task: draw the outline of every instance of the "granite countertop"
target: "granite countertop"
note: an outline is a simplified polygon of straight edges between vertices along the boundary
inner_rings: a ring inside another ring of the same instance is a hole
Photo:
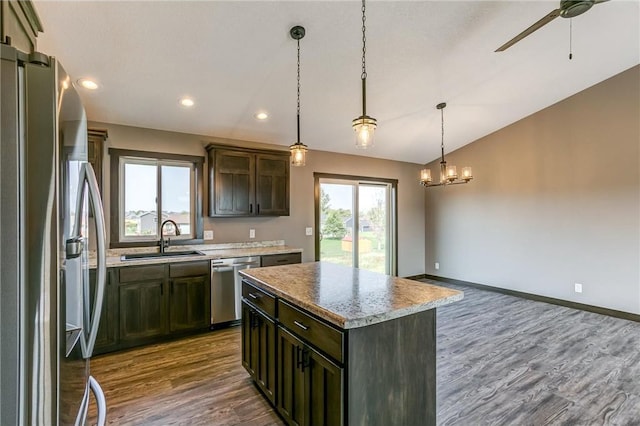
[[[394,277],[365,270],[324,262],[307,263],[241,270],[240,274],[259,287],[310,312],[343,329],[357,328],[401,317],[442,306],[463,299],[463,292],[407,279]]]
[[[240,257],[293,253],[302,252],[301,248],[286,246],[282,240],[268,241],[245,243],[237,243],[170,246],[165,252],[177,251],[196,250],[202,252],[204,255],[183,256],[175,257],[145,258],[129,260],[121,260],[122,255],[136,253],[146,253],[159,252],[157,247],[126,248],[120,249],[111,249],[107,250],[107,267],[122,267],[182,262]],[[95,253],[91,253],[89,260],[89,268],[95,268],[96,264]]]

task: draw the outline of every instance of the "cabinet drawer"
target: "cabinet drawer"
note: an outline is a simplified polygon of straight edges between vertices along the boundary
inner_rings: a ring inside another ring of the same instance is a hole
[[[278,302],[278,316],[280,323],[306,341],[335,359],[339,362],[343,362],[343,333],[326,324],[306,313],[279,299]]]
[[[264,311],[269,316],[273,319],[275,316],[275,312],[276,306],[275,297],[256,287],[243,280],[242,285],[242,296],[252,304]]]
[[[164,279],[165,273],[165,265],[150,265],[148,266],[133,266],[120,268],[119,273],[119,282],[122,283],[140,281]]]
[[[210,265],[211,265],[209,261],[202,262],[178,263],[169,264],[169,274],[170,278],[175,278],[192,276],[209,275],[210,273]]]
[[[297,263],[301,263],[301,253],[290,253],[282,254],[266,255],[261,257],[261,266],[263,267],[279,265],[293,264]]]

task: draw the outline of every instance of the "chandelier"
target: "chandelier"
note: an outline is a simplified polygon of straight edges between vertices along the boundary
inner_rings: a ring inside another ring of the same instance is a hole
[[[441,111],[441,150],[440,173],[440,179],[439,183],[433,183],[431,174],[431,170],[426,168],[421,170],[420,179],[421,184],[426,187],[450,185],[455,184],[464,184],[473,179],[472,168],[470,167],[463,167],[461,171],[461,176],[459,180],[456,165],[447,165],[444,155],[444,108],[447,106],[445,102],[437,104],[436,108]]]

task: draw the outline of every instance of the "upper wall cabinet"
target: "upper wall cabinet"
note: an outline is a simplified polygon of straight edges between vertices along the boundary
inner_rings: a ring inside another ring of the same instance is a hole
[[[268,216],[289,216],[289,176],[290,168],[288,152],[246,149],[224,146],[208,145],[209,178],[209,215],[213,217]]]
[[[11,45],[16,48],[26,53],[31,53],[36,51],[37,37],[40,32],[43,32],[43,28],[36,11],[31,1],[20,1],[0,0],[0,42]]]

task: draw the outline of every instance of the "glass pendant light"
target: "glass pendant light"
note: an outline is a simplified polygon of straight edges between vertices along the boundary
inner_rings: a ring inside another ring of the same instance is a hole
[[[367,76],[366,67],[366,28],[365,24],[366,18],[366,9],[365,0],[362,0],[362,40],[363,44],[362,51],[362,72],[361,76],[362,84],[362,115],[352,121],[352,126],[356,134],[356,148],[366,149],[374,145],[374,135],[377,125],[376,119],[367,115],[366,112],[366,80]]]
[[[308,150],[306,145],[300,142],[300,40],[305,36],[305,29],[301,26],[295,26],[290,29],[290,34],[293,39],[297,41],[297,142],[293,144],[289,147],[291,154],[291,165],[298,167],[304,166],[306,162],[306,153]]]

